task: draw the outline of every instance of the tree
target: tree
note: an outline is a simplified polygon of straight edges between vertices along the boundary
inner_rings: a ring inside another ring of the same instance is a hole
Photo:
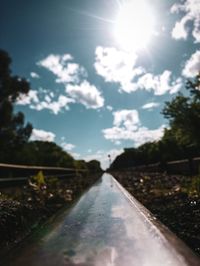
[[[195,157],[200,155],[200,136],[199,132],[200,128],[200,73],[192,80],[188,80],[186,84],[186,89],[190,92],[189,96],[184,96],[181,92],[173,99],[169,102],[166,102],[162,113],[164,114],[165,118],[169,119],[170,128],[165,129],[163,138],[156,142],[149,142],[142,145],[137,148],[133,148],[125,149],[124,152],[115,159],[110,168],[113,169],[117,169],[159,162],[163,165],[168,161],[176,160]]]
[[[123,153],[117,156],[115,159],[112,163],[110,167],[111,170],[115,169],[119,169],[131,167],[132,167],[138,164],[137,159],[138,161],[137,154],[137,149],[133,148],[125,148]]]
[[[30,86],[28,82],[24,79],[17,76],[12,76],[11,72],[10,67],[12,61],[7,52],[0,50],[0,162],[15,162],[15,154],[17,150],[22,148],[23,144],[27,142],[31,134],[32,130],[32,126],[29,122],[25,125],[24,119],[24,115],[22,112],[14,113],[14,104],[21,93],[22,94],[26,94],[30,91]]]
[[[78,172],[78,170],[85,170],[86,172],[90,171],[88,169],[87,163],[83,160],[75,160],[74,162],[74,166]]]
[[[88,168],[91,174],[92,173],[102,172],[101,166],[99,161],[95,160],[92,160],[86,163]]]
[[[194,80],[189,80],[186,84],[186,89],[190,91],[190,96],[187,97],[180,93],[170,102],[166,102],[163,112],[165,118],[169,119],[170,126],[174,136],[177,142],[182,145],[189,146],[196,146],[200,147],[200,136],[199,132],[200,126],[200,74],[198,74]]]
[[[72,156],[66,152],[59,146],[55,143],[54,142],[36,141],[32,141],[24,145],[23,150],[20,151],[21,155],[19,159],[18,157],[17,163],[22,164],[28,164],[32,165],[45,166],[66,167],[73,168],[74,166],[74,160]]]

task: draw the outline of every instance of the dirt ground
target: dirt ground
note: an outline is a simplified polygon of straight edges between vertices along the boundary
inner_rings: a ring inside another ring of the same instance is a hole
[[[200,176],[191,177],[176,175],[170,175],[158,173],[135,173],[127,171],[121,172],[113,172],[112,174],[125,188],[149,210],[165,225],[189,246],[196,254],[200,255],[200,182]]]

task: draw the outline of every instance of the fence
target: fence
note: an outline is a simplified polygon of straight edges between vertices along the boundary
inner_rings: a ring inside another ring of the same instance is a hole
[[[0,163],[0,187],[10,186],[17,185],[21,185],[25,184],[30,177],[35,175],[40,171],[42,171],[45,176],[46,177],[50,177],[55,176],[58,178],[65,178],[78,175],[79,173],[87,171],[84,169],[78,169],[78,170],[74,168],[54,167],[42,166],[19,165],[9,164]]]
[[[145,165],[141,165],[124,169],[125,170],[137,171],[152,172],[166,172],[169,174],[176,174],[193,175],[198,174],[200,171],[200,157],[197,158],[189,159],[182,160],[172,161],[165,163],[157,163]]]

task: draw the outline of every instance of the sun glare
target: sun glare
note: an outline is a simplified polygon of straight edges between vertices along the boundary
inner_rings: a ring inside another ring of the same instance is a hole
[[[155,25],[153,13],[150,6],[146,2],[141,0],[131,1],[125,3],[121,5],[116,19],[114,33],[115,37],[117,41],[123,49],[130,51],[135,51],[147,47],[148,44],[153,34],[154,30],[154,23]]]

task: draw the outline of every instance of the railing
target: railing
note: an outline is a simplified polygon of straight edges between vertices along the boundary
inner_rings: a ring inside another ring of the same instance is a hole
[[[65,178],[78,175],[78,174],[87,171],[84,169],[67,168],[61,167],[56,167],[40,166],[20,165],[8,164],[0,163],[0,187],[10,186],[17,185],[22,185],[26,183],[29,178],[35,175],[40,171],[42,171],[44,175],[48,178],[54,176],[58,178]]]
[[[165,171],[169,174],[177,174],[194,175],[199,173],[200,171],[200,157],[196,157],[198,158],[180,160],[167,162],[162,164],[158,162],[159,163],[148,164],[144,165],[140,165],[131,167],[124,168],[120,168],[120,170],[140,171],[153,172],[161,172]]]

